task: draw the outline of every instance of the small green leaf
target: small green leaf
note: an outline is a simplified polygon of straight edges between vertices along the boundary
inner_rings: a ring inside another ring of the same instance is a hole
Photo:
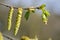
[[[27,11],[24,17],[27,19],[25,20],[28,20],[30,13],[30,11]]]

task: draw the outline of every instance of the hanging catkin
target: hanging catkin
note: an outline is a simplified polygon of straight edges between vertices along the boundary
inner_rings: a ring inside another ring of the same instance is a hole
[[[42,13],[42,22],[43,20],[44,24],[47,24],[48,18],[44,15],[46,14]]]
[[[3,36],[1,32],[0,33],[0,40],[3,40]]]
[[[23,11],[22,8],[18,8],[18,11],[16,21],[16,26],[14,30],[14,35],[17,35],[21,22],[22,12]]]
[[[27,36],[23,36],[22,35],[21,40],[29,40],[31,39]]]
[[[8,18],[8,30],[12,29],[11,28],[11,23],[13,14],[14,8],[12,6],[9,11]]]
[[[43,20],[44,24],[47,24],[48,20],[48,16],[50,16],[50,14],[44,7],[42,10],[42,22]]]
[[[52,38],[47,39],[50,40],[52,40]]]

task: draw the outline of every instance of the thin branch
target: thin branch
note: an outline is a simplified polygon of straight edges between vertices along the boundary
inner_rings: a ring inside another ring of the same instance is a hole
[[[13,40],[13,39],[5,35],[3,35],[4,37],[8,39]]]
[[[0,2],[0,6],[1,5],[11,8],[11,6],[4,4]],[[36,8],[30,8],[33,9],[39,9],[39,7],[34,7]],[[30,9],[28,8],[22,8],[25,10]],[[14,9],[18,9],[18,7],[13,7]]]

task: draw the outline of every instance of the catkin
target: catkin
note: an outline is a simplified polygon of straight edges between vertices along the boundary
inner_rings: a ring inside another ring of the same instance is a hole
[[[3,40],[3,36],[1,32],[0,33],[0,40]]]
[[[52,38],[47,39],[50,40],[52,40]]]
[[[42,14],[42,22],[43,20],[44,24],[47,24],[48,18],[44,15],[46,14]]]
[[[23,36],[22,35],[21,40],[29,40],[31,39],[27,36]]]
[[[42,10],[42,22],[43,20],[44,24],[47,24],[48,20],[48,16],[50,16],[50,13],[44,8],[40,9]]]
[[[12,6],[9,11],[8,18],[8,30],[12,29],[11,28],[11,23],[13,14],[14,8]]]
[[[14,35],[17,35],[21,22],[22,12],[22,8],[18,8],[18,11],[16,21],[16,26],[14,30]]]

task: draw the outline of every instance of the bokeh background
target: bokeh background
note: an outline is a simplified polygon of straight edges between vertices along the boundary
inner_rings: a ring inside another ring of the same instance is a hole
[[[39,40],[49,40],[47,39],[52,38],[52,40],[60,40],[60,0],[0,0],[0,2],[6,4],[10,6],[20,7],[25,8],[30,7],[34,6],[32,7],[36,7],[40,6],[40,5],[45,3],[46,4],[46,8],[50,13],[51,14],[49,18],[48,17],[49,21],[48,19],[48,25],[45,25],[42,21],[41,16],[42,12],[40,10],[36,10],[35,13],[31,13],[30,17],[29,17],[28,21],[25,20],[24,15],[26,11],[24,10],[22,19],[20,28],[18,33],[15,37],[14,34],[13,35],[15,25],[17,10],[15,9],[14,11],[12,23],[12,27],[11,31],[8,31],[7,28],[7,21],[9,10],[9,8],[2,5],[0,5],[0,30],[3,34],[4,35],[8,36],[15,40],[20,40],[21,36],[25,35],[31,37],[29,38],[34,38],[36,34]],[[4,40],[10,40],[8,39],[4,37]]]

